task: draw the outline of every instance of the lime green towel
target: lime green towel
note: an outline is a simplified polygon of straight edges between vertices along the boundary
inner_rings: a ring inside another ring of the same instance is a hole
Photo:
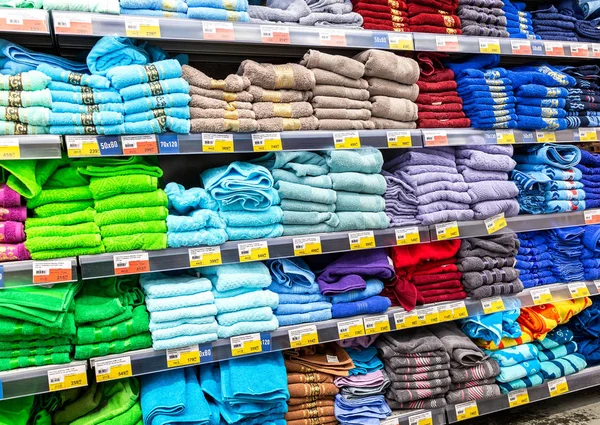
[[[120,314],[108,319],[100,320],[86,323],[90,326],[98,327],[99,328],[108,326],[112,326],[124,321],[131,319],[133,316],[133,306],[127,305],[125,310]]]
[[[72,345],[61,345],[57,346],[51,347],[46,347],[26,349],[27,348],[12,350],[0,350],[0,358],[9,358],[16,357],[46,355],[50,355],[58,353],[70,353],[72,349]]]
[[[94,199],[99,200],[122,194],[126,194],[147,192],[156,191],[158,187],[158,178],[146,175],[130,175],[128,176],[118,176],[102,178],[96,177],[91,178],[89,187]]]
[[[37,339],[40,338],[36,335],[36,340],[25,341],[21,340],[17,341],[0,341],[0,350],[12,350],[25,349],[44,348],[57,346],[70,344],[70,339],[65,337],[53,337],[46,339]]]
[[[65,159],[55,159],[51,160],[22,160],[16,161],[12,160],[4,161],[0,161],[0,166],[6,170],[11,174],[7,180],[7,185],[14,190],[26,198],[30,199],[39,194],[42,190],[43,185],[60,165],[64,163]]]
[[[140,207],[138,208],[133,208],[127,209],[106,211],[101,213],[97,213],[94,220],[99,227],[110,225],[124,223],[132,223],[149,221],[166,220],[168,213],[168,209],[165,207]]]
[[[38,207],[33,210],[36,217],[41,218],[45,218],[54,216],[59,215],[63,215],[83,211],[94,206],[94,200],[83,200],[81,201],[76,201],[59,203],[55,203],[43,205]]]
[[[119,340],[115,340],[111,342],[106,342],[83,345],[76,345],[74,358],[77,360],[83,360],[95,357],[121,353],[151,347],[152,343],[151,337],[149,333],[143,333]]]
[[[41,193],[33,198],[29,199],[27,202],[27,207],[32,209],[42,205],[57,203],[61,203],[73,201],[90,200],[92,199],[92,195],[89,189],[89,186],[81,186],[79,187],[53,189],[43,189]]]
[[[29,345],[41,337],[58,337],[62,341],[63,338],[67,338],[75,336],[76,330],[73,314],[67,314],[61,326],[53,327],[48,327],[18,319],[8,318],[3,318],[0,322],[0,339],[4,342],[12,344],[21,341],[27,341]],[[19,344],[18,348],[25,348],[26,345]]]
[[[139,402],[133,405],[130,409],[115,417],[103,423],[102,425],[137,425],[138,423],[142,423],[142,411]]]
[[[105,424],[112,419],[118,417],[132,408],[134,405],[139,403],[140,388],[139,383],[136,378],[131,378],[107,382],[103,385],[102,392],[102,400],[97,408],[88,414],[77,419],[71,422],[70,425],[96,425]]]
[[[25,242],[25,247],[32,253],[34,252],[45,251],[57,248],[63,250],[77,248],[91,248],[101,246],[102,242],[100,234],[81,234],[62,237],[58,236],[50,237],[40,237],[28,238]]]
[[[95,202],[94,209],[99,213],[111,210],[144,207],[168,206],[168,198],[166,194],[162,189],[158,189],[158,190],[150,192],[119,195],[104,199]]]
[[[86,210],[67,214],[56,215],[51,217],[39,218],[28,218],[26,221],[26,229],[34,227],[57,226],[63,226],[72,225],[89,222],[94,222],[95,211],[91,208]]]
[[[149,326],[149,317],[147,312],[145,306],[137,306],[133,311],[133,318],[115,325],[99,328],[88,326],[81,326],[77,328],[77,337],[74,344],[90,344],[102,342],[109,342],[118,339],[123,339],[144,332],[148,332]]]
[[[0,371],[5,371],[20,368],[57,364],[63,364],[71,362],[71,355],[68,353],[57,353],[52,355],[42,356],[28,356],[12,358],[0,358]],[[12,424],[12,421],[7,423]]]
[[[53,226],[31,227],[27,226],[25,231],[27,238],[62,236],[64,237],[76,235],[100,233],[99,227],[93,222],[88,222],[66,226]]]
[[[13,399],[0,401],[0,424],[21,425],[27,425],[28,423],[29,417],[34,404],[34,396],[27,396]]]
[[[44,185],[44,189],[50,189],[69,188],[83,186],[89,186],[89,179],[79,173],[75,167],[71,166],[66,166],[56,170]]]
[[[103,238],[103,243],[107,252],[115,252],[139,250],[144,250],[148,251],[153,250],[161,250],[167,248],[167,233],[145,233],[136,235],[120,236]]]
[[[68,425],[75,420],[88,414],[96,409],[102,400],[104,385],[98,384],[93,379],[81,394],[79,390],[75,395],[75,397],[67,402],[63,402],[62,406],[53,412],[52,418],[55,425]],[[61,392],[61,395],[68,392],[76,390],[67,390]]]
[[[128,158],[84,158],[76,161],[74,165],[78,167],[78,173],[92,177],[107,177],[142,174],[152,176],[159,178],[164,174],[159,166],[156,157],[132,156]]]
[[[39,251],[31,254],[32,260],[46,260],[63,258],[76,256],[87,255],[93,255],[102,254],[106,252],[105,247],[102,245],[96,247],[82,248],[63,249],[59,249],[47,251]]]
[[[143,233],[167,233],[167,226],[165,221],[159,221],[149,221],[130,223],[117,224],[104,226],[100,229],[101,234],[103,238],[138,234]]]

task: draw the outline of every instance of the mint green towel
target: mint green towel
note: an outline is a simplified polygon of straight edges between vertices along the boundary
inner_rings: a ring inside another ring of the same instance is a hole
[[[284,181],[279,181],[274,184],[274,187],[278,192],[281,199],[288,199],[304,201],[326,204],[336,204],[336,192],[330,189],[317,188],[300,184],[297,184]]]
[[[22,349],[50,348],[52,347],[66,345],[70,344],[70,339],[65,337],[53,337],[46,339],[39,339],[39,335],[35,335],[35,340],[26,341],[22,340],[14,341],[0,341],[0,350],[10,350],[10,351]]]
[[[9,121],[0,121],[0,135],[32,135],[49,134],[50,128],[46,126],[37,126],[33,125]]]
[[[368,148],[352,150],[333,150],[327,152],[326,160],[327,164],[330,168],[330,173],[356,172],[368,174],[380,173],[384,163],[382,153],[377,149],[368,146]]]
[[[106,251],[103,245],[98,245],[100,246],[82,248],[60,249],[56,249],[48,251],[39,251],[31,254],[32,260],[45,260],[63,258],[75,256],[86,255],[95,255],[105,253]]]
[[[94,199],[98,200],[107,198],[121,194],[126,194],[146,192],[156,191],[158,187],[158,180],[156,177],[144,175],[130,175],[126,176],[118,176],[102,178],[96,177],[92,177],[90,181],[90,190]]]
[[[339,225],[332,231],[366,230],[384,229],[389,227],[389,219],[384,212],[371,213],[369,212],[338,212],[337,214],[340,221]]]
[[[77,167],[79,173],[92,177],[111,177],[140,174],[152,176],[159,178],[163,175],[162,169],[158,165],[157,157],[132,156],[127,158],[85,158],[77,160],[73,165]]]
[[[158,190],[150,192],[118,195],[108,198],[96,201],[94,208],[97,212],[101,212],[118,209],[145,207],[168,206],[168,198],[166,194],[162,189],[158,189]]]
[[[54,159],[50,160],[22,160],[16,161],[12,160],[4,161],[0,161],[0,166],[9,172],[10,174],[7,180],[7,185],[27,199],[37,196],[41,192],[42,187],[59,166],[69,160],[67,159]]]
[[[102,342],[109,342],[118,339],[123,339],[144,332],[148,332],[149,324],[149,317],[147,312],[145,306],[137,306],[133,311],[133,317],[130,319],[112,326],[108,326],[99,328],[91,326],[79,326],[77,329],[77,335],[75,343],[80,345],[97,343]]]
[[[76,168],[69,166],[63,167],[56,170],[44,185],[44,189],[50,189],[67,188],[83,186],[89,186],[89,179],[79,174]]]
[[[0,121],[13,122],[19,122],[28,124],[32,126],[49,126],[50,116],[51,109],[43,107],[13,108],[4,106],[0,106]]]
[[[161,250],[167,248],[167,234],[155,233],[145,233],[141,234],[103,238],[103,243],[107,252],[115,252],[139,250]]]
[[[83,201],[78,201],[55,203],[43,205],[33,209],[35,217],[41,218],[45,218],[62,215],[74,213],[84,211],[89,208],[93,207],[95,201],[91,200],[81,200]]]
[[[42,0],[0,0],[0,7],[24,8],[28,8],[41,9],[42,7]]]
[[[335,213],[329,212],[326,213],[314,212],[283,211],[283,219],[282,223],[285,225],[310,225],[325,224],[329,226],[336,227],[339,223],[339,219]]]
[[[323,204],[315,202],[307,201],[302,201],[287,199],[281,199],[281,209],[284,211],[292,211],[315,212],[335,212],[335,204]]]
[[[159,220],[154,221],[149,221],[117,224],[104,226],[101,227],[100,232],[103,238],[106,238],[119,236],[134,235],[144,233],[167,233],[167,225],[165,221]]]
[[[312,234],[319,233],[336,232],[335,228],[327,225],[327,224],[308,225],[304,225],[298,224],[289,225],[283,224],[283,232],[282,236],[290,236]]]
[[[148,221],[166,220],[168,213],[168,209],[165,207],[140,207],[138,208],[134,208],[108,211],[96,214],[95,219],[96,224],[102,227],[108,225],[124,223],[132,223]]]
[[[299,176],[318,176],[325,175],[329,172],[329,168],[324,157],[317,153],[306,151],[280,151],[278,152],[271,152],[251,162],[255,164],[261,165],[270,170],[279,169],[285,169],[290,171]]]
[[[294,173],[286,170],[280,169],[273,169],[271,172],[273,176],[274,182],[280,181],[280,180],[298,184],[307,185],[313,187],[323,188],[328,189],[332,189],[333,185],[332,181],[329,175],[313,176],[298,176]]]
[[[57,353],[52,355],[40,356],[27,356],[12,358],[0,358],[0,371],[12,370],[18,368],[24,368],[28,367],[49,365],[56,364],[56,365],[68,363],[71,361],[71,357],[70,353]]]
[[[26,348],[11,350],[0,350],[0,358],[7,358],[27,356],[42,356],[54,354],[59,353],[70,353],[73,347],[69,344],[64,345],[60,345],[48,347],[32,348],[28,349]]]
[[[35,70],[30,71],[22,72],[15,75],[0,75],[0,90],[5,91],[13,90],[34,91],[45,89],[53,79],[42,72]],[[0,7],[6,7],[4,2],[0,2]],[[41,2],[40,7],[41,9]]]
[[[26,230],[33,227],[62,226],[71,225],[89,222],[94,222],[95,211],[91,209],[67,214],[57,215],[44,218],[28,218],[26,221]]]
[[[41,237],[29,238],[25,241],[25,245],[28,250],[33,253],[33,252],[44,251],[56,248],[61,249],[86,248],[100,246],[102,242],[101,234],[81,234],[79,235],[74,235],[62,237],[61,236],[49,237]]]
[[[88,186],[56,189],[43,189],[41,193],[35,197],[28,200],[27,205],[28,208],[32,209],[42,205],[67,202],[73,201],[90,200],[93,198]]]
[[[52,107],[52,97],[49,89],[42,89],[44,90],[32,91],[0,91],[0,106],[30,107],[34,106],[38,106],[50,108]]]
[[[360,193],[384,195],[387,186],[385,178],[380,174],[367,174],[352,172],[347,173],[330,173],[329,176],[331,179],[334,190],[339,191],[358,192]]]
[[[383,197],[379,195],[362,194],[351,192],[337,191],[337,200],[335,204],[336,208],[336,212],[346,211],[351,212],[381,212],[385,210],[385,201]]]
[[[33,227],[27,226],[25,232],[28,239],[43,237],[63,237],[86,234],[100,233],[99,227],[93,222],[82,223],[68,226],[51,226]]]
[[[128,351],[132,351],[151,347],[152,343],[151,337],[149,333],[142,333],[128,338],[106,342],[82,345],[76,345],[74,357],[77,360],[83,360],[95,357],[122,353]]]

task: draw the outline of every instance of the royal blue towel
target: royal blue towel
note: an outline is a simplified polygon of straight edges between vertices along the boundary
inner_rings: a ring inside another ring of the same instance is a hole
[[[374,296],[363,300],[354,302],[332,304],[332,317],[335,318],[354,316],[362,314],[371,314],[384,312],[391,306],[391,302],[389,298],[380,296]]]

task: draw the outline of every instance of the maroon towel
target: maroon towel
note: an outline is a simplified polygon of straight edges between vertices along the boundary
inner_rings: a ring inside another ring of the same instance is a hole
[[[453,2],[455,1],[450,2],[439,0],[410,0],[406,7],[406,8],[410,16],[421,14],[421,13],[432,14],[441,13],[445,12],[449,14],[455,13],[459,1]]]
[[[454,15],[430,14],[426,14],[422,13],[417,15],[410,17],[410,24],[415,26],[420,25],[427,25],[436,26],[455,29],[460,29],[461,24],[460,20],[461,19]]]
[[[419,118],[424,119],[421,115],[422,112],[440,113],[441,112],[459,112],[463,111],[462,104],[456,103],[451,103],[435,105],[430,105],[419,103],[417,101],[418,108],[418,112]]]
[[[422,111],[424,112],[418,111],[418,119],[441,119],[439,120],[448,119],[456,119],[465,118],[464,112],[432,112]]]
[[[376,30],[385,31],[406,32],[410,32],[410,28],[408,27],[395,27],[391,25],[379,24],[368,23],[365,19],[369,19],[368,18],[364,18],[364,22],[363,27],[365,29]]]

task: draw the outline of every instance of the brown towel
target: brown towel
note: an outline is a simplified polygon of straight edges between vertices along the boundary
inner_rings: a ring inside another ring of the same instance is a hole
[[[293,412],[301,410],[318,408],[322,408],[331,407],[335,406],[335,402],[333,397],[327,398],[314,401],[300,404],[293,404],[295,405],[289,404],[288,407],[288,412]]]
[[[322,425],[338,423],[337,418],[333,415],[331,416],[321,417],[315,418],[295,420],[287,421],[287,425]]]
[[[259,102],[257,103],[253,103],[252,108],[256,115],[257,119],[271,118],[273,117],[294,118],[307,117],[313,115],[313,109],[310,103],[306,102],[281,103],[265,102]]]
[[[376,129],[413,129],[417,127],[416,122],[408,122],[410,121],[405,122],[397,121],[381,118],[375,117],[371,117],[370,121],[374,123]]]
[[[312,403],[317,402],[321,400],[330,400],[334,401],[334,397],[332,396],[323,396],[321,397],[315,396],[311,397],[291,397],[288,401],[288,408],[291,406],[311,404]]]
[[[356,79],[361,78],[364,74],[364,64],[355,60],[344,56],[327,54],[316,50],[309,50],[300,62],[300,64],[310,69],[318,68],[337,73],[346,77]]]
[[[348,376],[348,371],[354,368],[354,364],[346,350],[334,343],[329,343],[312,346],[310,346],[284,351],[285,366],[288,372],[297,372],[306,373],[302,370],[297,370],[296,366],[308,367],[310,369],[315,369],[321,372],[331,374],[335,376]],[[307,373],[313,370],[306,370]]]
[[[312,92],[314,96],[326,96],[341,97],[356,100],[368,100],[370,96],[372,96],[368,90],[351,88],[331,85],[316,85]]]
[[[288,388],[291,397],[299,398],[304,397],[312,397],[333,396],[337,394],[340,390],[332,383],[312,383],[308,384],[298,383],[296,384],[288,384]]]
[[[272,132],[276,132],[292,130],[316,130],[318,127],[318,119],[313,116],[308,117],[298,118],[284,118],[276,117],[257,120],[258,128],[259,131]]]
[[[189,95],[198,95],[214,99],[223,100],[228,102],[233,101],[250,102],[254,101],[252,95],[247,91],[233,92],[229,92],[221,90],[213,89],[206,89],[194,86],[190,86]]]
[[[405,99],[394,98],[385,96],[376,96],[371,98],[372,106],[372,117],[384,118],[397,121],[416,121],[417,117],[418,107],[415,103]]]
[[[287,421],[319,417],[328,416],[333,416],[335,410],[334,406],[330,406],[326,407],[320,407],[309,409],[304,409],[286,413],[284,419]]]
[[[375,77],[367,78],[368,86],[368,90],[371,96],[381,95],[385,96],[408,99],[415,102],[419,93],[419,88],[417,84],[407,85],[398,83],[388,80]]]
[[[348,109],[366,109],[371,110],[371,102],[367,101],[353,100],[339,97],[321,96],[315,96],[311,101],[313,108],[325,108]]]
[[[369,121],[341,119],[327,119],[323,120],[319,119],[319,130],[360,130],[375,129],[375,124]]]
[[[419,77],[420,69],[417,62],[412,59],[399,56],[391,52],[382,50],[370,49],[360,53],[353,58],[365,64],[365,76],[369,76],[381,78],[394,81],[403,84],[411,85],[416,83]]]
[[[248,102],[240,102],[236,101],[228,102],[222,100],[214,99],[198,95],[192,95],[191,100],[189,106],[194,107],[206,109],[222,109],[226,110],[231,111],[238,109],[245,109],[252,110],[252,103]]]
[[[288,384],[303,383],[333,383],[334,381],[333,376],[328,374],[320,373],[309,373],[305,374],[301,373],[291,373],[287,375]]]
[[[369,120],[371,117],[371,112],[367,109],[324,109],[320,108],[318,109],[314,109],[314,114],[319,120],[326,119],[337,119],[360,120]]]
[[[229,131],[238,132],[255,132],[258,128],[257,121],[252,119],[241,119],[237,120],[208,118],[209,119],[191,119],[191,133],[198,133],[205,132],[216,133]]]
[[[311,91],[285,90],[267,90],[253,84],[249,89],[250,94],[253,96],[253,102],[264,102],[287,103],[307,101],[311,98]]]
[[[188,65],[182,65],[182,78],[186,80],[190,85],[206,89],[215,89],[224,90],[230,92],[240,92],[246,89],[250,86],[250,81],[246,78],[235,74],[230,75],[224,80],[216,80],[209,77],[202,72]]]
[[[367,89],[368,85],[365,79],[352,79],[333,72],[317,68],[313,70],[313,72],[316,80],[316,84],[323,85],[330,85],[347,87],[352,88]]]
[[[252,110],[242,109],[238,109],[231,111],[226,110],[222,109],[206,109],[191,107],[190,110],[190,115],[191,119],[222,118],[229,120],[248,119],[255,119],[255,115]]]
[[[249,79],[252,85],[257,85],[263,88],[272,90],[277,89],[312,90],[315,85],[315,77],[312,71],[301,65],[295,64],[276,65],[270,64],[260,64],[251,60],[244,60],[239,66],[238,73]]]

